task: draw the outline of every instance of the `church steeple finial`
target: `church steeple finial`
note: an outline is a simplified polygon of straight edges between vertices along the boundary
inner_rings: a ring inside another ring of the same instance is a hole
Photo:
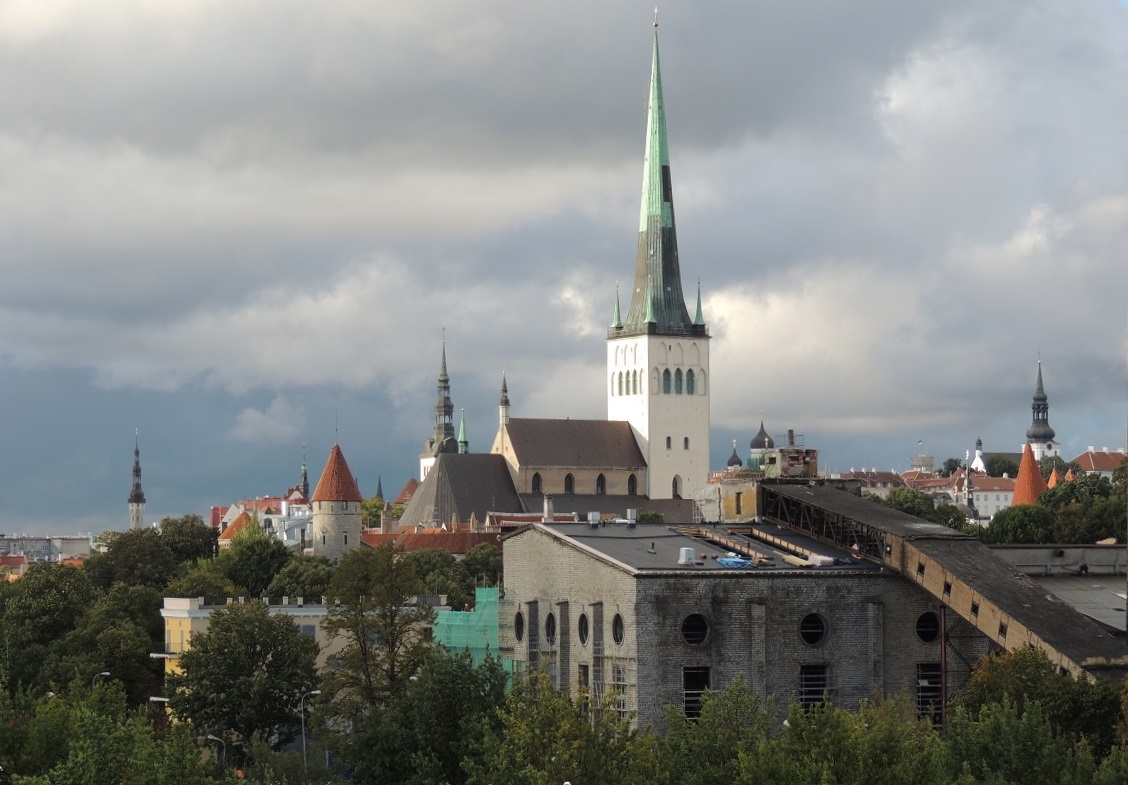
[[[705,321],[704,323],[701,295],[701,290],[700,279],[697,280],[697,294],[696,313],[694,321],[694,325],[704,327]]]
[[[611,328],[617,330],[622,329],[623,325],[621,317],[620,305],[619,286],[616,281],[615,302],[613,320]]]

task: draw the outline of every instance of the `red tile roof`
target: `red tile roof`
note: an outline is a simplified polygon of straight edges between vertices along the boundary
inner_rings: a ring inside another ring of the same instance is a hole
[[[362,543],[374,548],[386,542],[392,541],[409,552],[432,549],[440,549],[459,556],[467,553],[475,546],[484,542],[501,547],[499,533],[467,532],[439,532],[418,533],[412,530],[393,534],[386,534],[373,530],[367,530],[362,533]]]
[[[336,501],[343,501],[362,502],[363,498],[338,444],[334,444],[311,501],[315,502]]]
[[[217,538],[222,541],[230,541],[254,519],[246,512],[241,512]]]
[[[1039,494],[1047,488],[1046,483],[1042,476],[1037,462],[1034,458],[1030,444],[1025,443],[1018,474],[1015,480],[1015,488],[1012,502],[1013,506],[1037,504]]]
[[[1125,459],[1126,455],[1122,452],[1114,452],[1089,450],[1074,458],[1073,462],[1079,465],[1085,472],[1111,472],[1118,468]]]
[[[420,482],[412,476],[397,495],[392,501],[392,505],[405,505],[409,503],[420,484]]]
[[[1059,483],[1059,476],[1058,472],[1057,467],[1054,467],[1049,478],[1047,482],[1047,488],[1050,489],[1055,488]]]

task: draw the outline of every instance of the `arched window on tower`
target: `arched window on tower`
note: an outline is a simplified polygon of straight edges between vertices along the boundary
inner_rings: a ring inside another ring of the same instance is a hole
[[[689,438],[687,435],[683,440],[683,449],[688,450],[689,448]]]
[[[615,373],[612,373],[609,382],[609,387],[610,395],[613,396],[615,395],[615,380],[616,376]]]
[[[680,368],[676,370],[674,378],[674,389],[676,394],[681,395],[683,392],[683,375]]]
[[[606,494],[606,480],[605,475],[601,473],[597,476],[596,481],[596,494],[601,495]]]
[[[637,369],[631,372],[632,394],[636,395],[639,393],[638,378],[638,374]]]
[[[672,379],[669,369],[664,370],[662,375],[663,393],[666,394],[671,394],[671,385]]]
[[[666,449],[668,450],[672,448],[672,439],[669,435],[666,438]]]
[[[534,473],[531,482],[531,493],[538,494],[542,493],[542,479],[540,473]]]
[[[680,478],[675,475],[672,481],[672,498],[679,499],[681,498],[680,491]]]
[[[575,480],[573,474],[567,473],[564,479],[564,493],[571,494],[575,492],[574,487]]]
[[[637,495],[637,479],[636,475],[632,474],[628,477],[627,485],[628,495]]]
[[[695,372],[691,369],[686,372],[685,380],[686,388],[686,394],[691,395],[695,394]]]
[[[620,396],[624,394],[623,388],[624,386],[623,373],[619,371],[618,380],[618,393]]]

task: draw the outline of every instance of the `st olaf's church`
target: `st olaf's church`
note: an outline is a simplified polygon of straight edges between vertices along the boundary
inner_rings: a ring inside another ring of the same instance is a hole
[[[631,509],[650,509],[671,521],[690,522],[694,516],[693,496],[706,485],[709,476],[710,388],[709,339],[698,287],[694,317],[687,308],[681,279],[667,133],[661,81],[657,34],[654,40],[635,275],[629,305],[624,316],[617,293],[606,345],[607,420],[511,418],[509,391],[503,376],[498,428],[489,454],[470,454],[463,423],[456,438],[444,341],[433,434],[426,439],[420,459],[421,483],[401,517],[400,526],[471,523],[475,528],[483,526],[488,513],[540,513],[550,505],[554,512],[623,516]]]

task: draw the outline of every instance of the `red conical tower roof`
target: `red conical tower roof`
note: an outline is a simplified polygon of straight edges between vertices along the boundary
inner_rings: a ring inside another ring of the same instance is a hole
[[[1012,501],[1012,506],[1037,504],[1039,494],[1048,488],[1032,452],[1030,444],[1026,442],[1015,484],[1015,488]]]
[[[1056,466],[1052,471],[1047,483],[1047,488],[1052,489],[1056,487],[1060,481],[1058,472]]]
[[[363,498],[338,444],[334,445],[311,500],[313,502],[339,501],[362,502]]]

